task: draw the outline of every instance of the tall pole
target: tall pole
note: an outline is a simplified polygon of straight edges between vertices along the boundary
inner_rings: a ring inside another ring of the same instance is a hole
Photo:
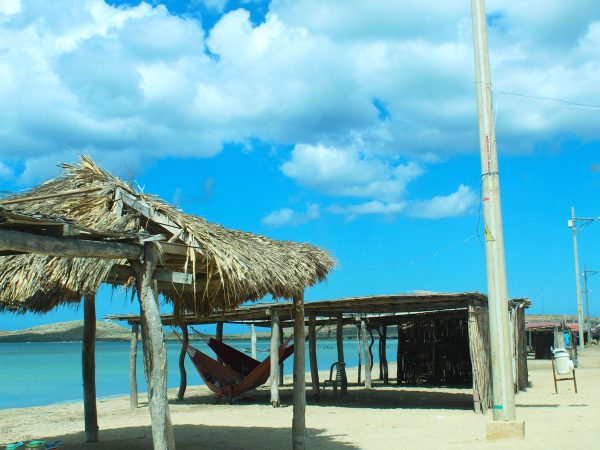
[[[578,351],[580,352],[584,351],[583,315],[583,312],[581,295],[579,265],[578,256],[577,236],[575,214],[574,206],[572,208],[572,216],[570,224],[572,230],[574,254],[575,270],[576,291],[577,297],[578,321],[578,334],[579,340]]]
[[[583,277],[584,281],[585,303],[585,323],[586,331],[590,332],[591,328],[591,326],[589,316],[589,298],[587,284],[587,272],[585,264],[584,265]],[[588,337],[590,337],[590,334],[588,334]]]
[[[516,417],[515,410],[514,389],[512,380],[511,347],[508,319],[508,300],[506,280],[498,168],[495,133],[493,122],[491,81],[488,51],[485,9],[483,0],[472,0],[472,13],[475,61],[477,104],[479,128],[482,175],[482,188],[486,250],[486,263],[487,275],[490,339],[493,385],[494,421],[513,421]]]

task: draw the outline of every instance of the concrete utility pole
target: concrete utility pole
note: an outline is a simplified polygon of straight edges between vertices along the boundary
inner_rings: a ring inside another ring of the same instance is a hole
[[[574,207],[572,207],[572,216],[569,225],[572,231],[573,241],[575,268],[576,293],[577,297],[578,323],[578,334],[579,340],[578,351],[580,352],[584,351],[583,314],[580,283],[580,278],[578,255],[577,235],[575,213]]]
[[[582,228],[593,222],[600,220],[600,217],[586,218],[581,218],[575,217],[574,207],[572,207],[572,215],[570,220],[568,220],[568,226],[571,228],[573,236],[574,256],[575,263],[576,285],[578,310],[579,344],[578,348],[579,352],[584,350],[583,322],[583,313],[579,275],[578,249],[577,242],[577,236],[576,221],[578,220],[583,222]]]
[[[489,318],[493,386],[493,415],[495,421],[514,421],[516,417],[512,372],[511,345],[509,328],[508,301],[500,197],[499,181],[495,133],[493,118],[491,81],[488,51],[485,9],[483,0],[472,0],[472,14],[474,43],[476,84],[482,175],[482,199],[484,212]],[[488,438],[490,434],[490,427],[488,427]]]

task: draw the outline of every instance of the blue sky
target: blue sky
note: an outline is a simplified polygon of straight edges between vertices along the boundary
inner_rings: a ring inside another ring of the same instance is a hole
[[[309,242],[330,250],[340,264],[326,282],[307,291],[307,300],[422,290],[445,291],[486,291],[479,189],[480,178],[469,1],[430,2],[278,0],[268,1],[191,0],[142,3],[131,1],[30,1],[6,0],[0,4],[0,136],[0,191],[16,192],[57,175],[56,163],[75,161],[77,152],[88,153],[110,171],[187,210],[220,224],[277,238]],[[533,299],[532,312],[573,314],[576,310],[571,232],[566,225],[573,205],[579,217],[600,217],[600,11],[593,0],[509,2],[487,1],[509,294]],[[600,222],[583,229],[579,236],[581,268],[600,270]],[[65,308],[43,317],[0,315],[0,329],[21,328],[41,323],[80,318],[81,312]],[[98,316],[137,310],[125,293],[104,288],[99,295]],[[589,278],[591,313],[600,316],[600,278]]]

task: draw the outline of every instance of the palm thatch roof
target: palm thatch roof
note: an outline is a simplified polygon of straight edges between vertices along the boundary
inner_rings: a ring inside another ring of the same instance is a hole
[[[305,288],[323,280],[334,265],[334,260],[327,252],[308,244],[276,240],[246,232],[231,230],[184,212],[154,196],[138,192],[131,186],[106,171],[85,156],[76,164],[62,164],[64,172],[59,176],[23,193],[0,199],[2,209],[28,215],[42,214],[73,222],[84,229],[113,232],[117,241],[119,234],[153,236],[163,250],[159,266],[166,269],[192,274],[194,282],[186,286],[160,282],[158,288],[165,298],[173,302],[176,312],[190,311],[199,314],[232,309],[249,300],[257,300],[270,293],[275,298],[291,298],[303,292]],[[58,257],[28,254],[0,256],[0,308],[21,312],[25,311],[46,312],[59,305],[79,302],[83,295],[94,294],[102,283],[133,286],[133,279],[125,261]]]

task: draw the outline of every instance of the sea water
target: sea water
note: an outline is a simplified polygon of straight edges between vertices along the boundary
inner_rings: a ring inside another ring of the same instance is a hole
[[[79,400],[83,399],[81,357],[82,346],[80,342],[50,343],[35,343],[0,343],[0,409],[45,405]],[[127,395],[129,391],[129,342],[96,342],[96,389],[98,398]],[[334,339],[319,339],[317,343],[317,357],[319,370],[327,370],[337,359],[337,347]],[[180,379],[178,362],[181,346],[179,342],[167,342],[168,364],[168,384],[169,388],[179,386]],[[344,340],[344,354],[347,367],[358,366],[358,348],[356,340]],[[141,344],[138,344],[137,376],[138,390],[144,393],[147,389],[144,377]],[[188,386],[204,384],[190,360],[186,357],[186,366]],[[257,340],[257,359],[261,360],[267,357],[270,344],[270,340]],[[215,356],[205,342],[192,340],[191,344],[211,356]],[[250,341],[225,341],[230,345],[242,351],[250,347]],[[284,373],[291,374],[293,356],[284,362]],[[394,361],[395,346],[387,345],[388,361]],[[377,363],[377,341],[373,347],[374,359]],[[308,370],[308,349],[306,349]],[[378,373],[374,366],[373,373]]]

